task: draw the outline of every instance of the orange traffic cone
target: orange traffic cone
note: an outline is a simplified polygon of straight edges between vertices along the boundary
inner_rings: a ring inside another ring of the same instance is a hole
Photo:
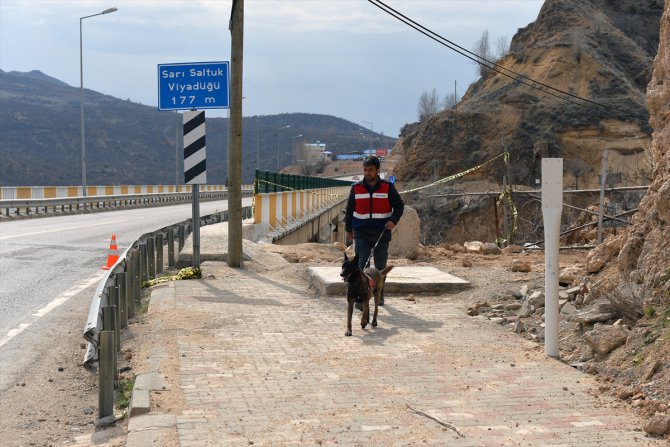
[[[116,262],[119,259],[117,243],[115,234],[112,234],[111,239],[110,245],[108,253],[107,265],[101,268],[105,270],[109,270]]]

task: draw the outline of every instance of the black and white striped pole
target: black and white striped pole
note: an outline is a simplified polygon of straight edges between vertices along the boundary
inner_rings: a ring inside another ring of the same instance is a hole
[[[184,174],[185,184],[190,184],[192,188],[193,257],[193,268],[200,268],[200,234],[199,197],[199,184],[206,184],[206,155],[205,132],[205,111],[187,111],[183,113],[184,145]]]

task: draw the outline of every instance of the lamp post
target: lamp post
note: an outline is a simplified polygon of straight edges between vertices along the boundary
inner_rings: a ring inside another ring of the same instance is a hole
[[[256,170],[259,170],[259,121],[258,116],[255,117],[256,127]]]
[[[372,135],[374,131],[374,126],[372,122],[365,121],[361,121],[361,123],[369,124],[370,125],[369,142],[369,150],[373,149],[372,148]]]
[[[277,138],[276,157],[276,171],[278,172],[280,168],[280,156],[279,145],[280,147],[279,140],[279,131],[285,129],[292,127],[290,126],[292,125],[287,125],[277,129],[276,134]]]
[[[294,144],[293,140],[297,139],[295,138],[299,138],[303,137],[302,133],[291,138],[291,164],[294,164]]]
[[[80,70],[80,119],[81,141],[82,178],[82,195],[87,196],[86,173],[86,161],[85,138],[84,116],[83,69],[83,42],[82,23],[84,19],[114,12],[118,10],[115,6],[98,13],[82,17],[80,17]]]

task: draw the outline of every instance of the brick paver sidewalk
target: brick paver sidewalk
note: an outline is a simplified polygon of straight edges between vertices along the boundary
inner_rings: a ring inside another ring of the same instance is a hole
[[[175,417],[181,446],[310,446],[327,445],[350,446],[407,446],[428,445],[451,446],[665,446],[662,440],[647,438],[639,429],[641,422],[614,398],[596,395],[594,379],[558,361],[545,357],[538,346],[488,321],[468,316],[447,297],[419,297],[416,303],[391,295],[380,312],[379,327],[363,330],[355,324],[353,337],[345,337],[345,299],[341,297],[322,297],[296,284],[283,284],[254,272],[232,270],[217,262],[215,279],[179,281],[162,290],[155,315],[166,311],[179,319],[178,347],[180,383],[188,409]],[[455,426],[464,436],[442,425],[426,415]]]

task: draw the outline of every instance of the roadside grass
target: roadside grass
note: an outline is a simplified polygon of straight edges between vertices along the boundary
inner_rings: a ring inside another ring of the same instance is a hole
[[[132,395],[133,388],[135,380],[135,375],[130,378],[124,379],[117,381],[116,397],[115,401],[117,406],[120,410],[126,410],[130,406],[130,402]]]

